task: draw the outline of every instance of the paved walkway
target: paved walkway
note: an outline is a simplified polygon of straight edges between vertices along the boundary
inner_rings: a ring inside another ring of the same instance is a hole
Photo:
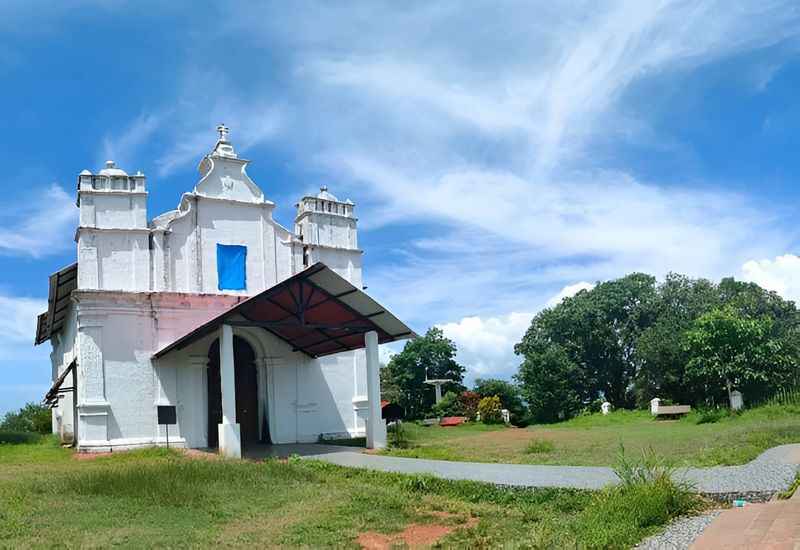
[[[620,482],[612,468],[605,467],[550,466],[459,462],[395,457],[367,454],[356,448],[336,446],[308,444],[304,445],[279,445],[254,449],[246,455],[252,458],[263,458],[267,456],[288,456],[294,454],[307,458],[321,460],[343,466],[410,474],[430,474],[447,479],[480,481],[502,485],[525,487],[552,487],[586,489],[597,489]],[[800,465],[800,444],[776,447],[767,451],[746,465],[708,468],[691,468],[679,470],[676,474],[679,478],[691,482],[698,492],[710,495],[739,495],[751,493],[753,499],[787,489],[793,481]]]
[[[789,500],[750,505],[743,508],[733,508],[722,512],[703,532],[690,548],[694,550],[714,550],[723,548],[728,550],[741,549],[753,549],[792,550],[800,547],[800,497],[796,496]]]

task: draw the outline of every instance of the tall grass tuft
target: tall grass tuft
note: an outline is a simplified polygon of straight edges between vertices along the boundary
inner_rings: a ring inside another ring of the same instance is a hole
[[[525,454],[544,454],[554,452],[555,446],[553,442],[545,439],[533,438],[527,445],[525,449]]]
[[[691,490],[690,485],[675,480],[674,469],[651,450],[645,451],[639,459],[632,459],[625,454],[624,446],[620,445],[615,471],[620,480],[620,484],[595,493],[592,504],[583,510],[574,523],[577,538],[590,548],[621,548],[628,547],[642,539],[642,533],[651,533],[658,527],[665,525],[673,518],[690,513],[700,507],[701,501]]]

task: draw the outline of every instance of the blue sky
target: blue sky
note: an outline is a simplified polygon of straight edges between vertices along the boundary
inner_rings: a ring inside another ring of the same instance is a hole
[[[148,176],[150,217],[172,208],[197,180],[196,165],[214,143],[216,124],[225,122],[241,155],[252,160],[248,173],[278,206],[277,220],[290,226],[296,199],[325,183],[336,195],[356,201],[369,291],[420,331],[438,323],[458,344],[470,376],[511,376],[517,365],[511,349],[536,311],[577,289],[639,269],[660,276],[670,271],[715,278],[729,275],[755,281],[793,299],[800,299],[800,228],[797,222],[800,108],[800,9],[795,2],[611,2],[211,2],[41,1],[5,0],[0,7],[0,103],[4,122],[0,161],[4,167],[3,209],[0,213],[0,307],[0,413],[40,397],[49,384],[48,346],[31,347],[36,313],[44,309],[48,274],[74,261],[75,179],[82,169],[98,170],[109,157],[130,172],[140,169]]]

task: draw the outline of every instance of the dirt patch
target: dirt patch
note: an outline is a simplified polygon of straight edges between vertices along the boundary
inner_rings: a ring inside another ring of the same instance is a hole
[[[72,454],[73,459],[81,461],[94,460],[99,458],[104,457],[112,456],[113,452],[93,452],[95,453],[87,452],[76,452]]]
[[[393,534],[385,534],[370,532],[360,534],[357,539],[357,543],[365,550],[388,550],[397,546],[405,546],[411,548],[422,548],[431,546],[447,535],[458,529],[468,529],[474,527],[478,522],[477,518],[470,518],[461,525],[426,524],[416,523],[408,525],[402,532]],[[431,515],[443,520],[450,520],[458,517],[447,512],[432,512]]]
[[[216,453],[199,449],[193,449],[181,449],[183,453],[186,457],[194,459],[209,460],[218,460],[220,457],[220,455]]]

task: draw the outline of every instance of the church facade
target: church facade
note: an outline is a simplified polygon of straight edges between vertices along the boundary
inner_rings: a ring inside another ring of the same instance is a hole
[[[104,451],[165,444],[168,430],[171,445],[199,448],[218,448],[228,456],[240,456],[242,447],[259,443],[313,442],[323,438],[367,436],[370,447],[385,443],[385,425],[381,419],[377,344],[415,336],[411,330],[362,291],[362,252],[359,248],[353,202],[339,200],[324,187],[317,195],[301,197],[292,230],[273,220],[274,205],[246,173],[247,161],[238,157],[223,125],[216,146],[199,164],[200,179],[192,191],[184,194],[177,209],[149,220],[147,180],[142,173],[129,175],[110,161],[97,174],[84,170],[78,177],[77,202],[81,214],[76,234],[77,262],[51,276],[47,311],[38,317],[37,344],[50,340],[53,384],[45,399],[52,407],[54,432],[83,451]],[[177,424],[169,426],[158,424],[158,407],[174,410]]]

